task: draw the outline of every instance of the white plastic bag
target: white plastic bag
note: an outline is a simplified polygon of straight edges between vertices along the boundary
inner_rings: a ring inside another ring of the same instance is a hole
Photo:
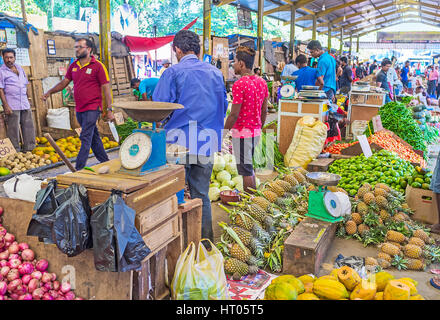
[[[41,189],[41,185],[44,180],[37,178],[33,177],[27,174],[23,174],[21,175],[12,177],[12,178],[6,181],[3,185],[5,192],[9,198],[18,199],[33,202],[35,202],[37,192]]]
[[[63,108],[52,109],[48,109],[47,116],[46,115],[48,126],[48,127],[61,129],[70,130],[71,130],[70,119],[70,113],[68,108],[67,107],[63,107]]]

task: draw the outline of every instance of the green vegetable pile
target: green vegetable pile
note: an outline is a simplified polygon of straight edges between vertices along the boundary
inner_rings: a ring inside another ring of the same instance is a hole
[[[378,183],[384,183],[396,190],[402,192],[406,189],[406,185],[401,178],[411,176],[415,170],[411,163],[400,158],[394,153],[384,150],[377,152],[367,159],[363,154],[349,159],[340,159],[333,162],[328,171],[342,176],[338,186],[346,190],[350,195],[354,196],[363,183],[369,182],[373,187]]]
[[[413,112],[402,103],[394,102],[389,102],[380,108],[379,111],[383,127],[391,131],[392,131],[409,144],[416,150],[427,151],[427,146],[424,134],[416,122],[413,118]],[[365,134],[370,135],[368,127]],[[372,128],[371,124],[370,128]]]
[[[120,144],[130,135],[133,133],[133,130],[138,128],[138,122],[137,122],[130,118],[126,119],[124,124],[115,126],[120,139]],[[146,122],[142,122],[141,125],[142,127],[151,125],[152,124]]]
[[[253,161],[253,165],[254,169],[265,168],[270,165],[273,165],[277,167],[281,167],[284,166],[284,157],[279,150],[279,147],[273,134],[270,134],[263,132],[262,133],[259,144],[256,147],[254,153]],[[273,152],[268,151],[268,144],[270,147],[270,144],[273,144]]]

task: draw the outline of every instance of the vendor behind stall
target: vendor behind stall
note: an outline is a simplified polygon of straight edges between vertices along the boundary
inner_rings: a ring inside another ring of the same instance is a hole
[[[137,78],[133,78],[131,81],[131,88],[138,90],[140,95],[143,98],[138,100],[148,101],[151,101],[153,93],[159,81],[159,78],[148,78],[141,81]]]
[[[301,54],[295,59],[296,64],[299,69],[293,73],[294,76],[298,76],[299,77],[295,80],[295,84],[298,92],[302,90],[302,86],[306,85],[315,86],[318,76],[318,69],[314,68],[308,66],[308,61],[306,56],[302,54]]]
[[[388,74],[387,76],[388,71],[391,67],[392,63],[388,58],[384,58],[381,64],[381,69],[378,73],[376,77],[376,83],[377,87],[379,87],[385,90],[387,94],[386,96],[385,103],[391,102],[391,98],[390,95],[391,89],[390,84],[388,81]]]
[[[342,74],[340,78],[340,91],[341,93],[346,95],[351,91],[351,87],[353,80],[352,73],[353,75],[352,70],[349,65],[347,57],[344,56],[340,58],[342,70]]]
[[[298,67],[294,64],[293,60],[289,60],[288,64],[284,67],[282,72],[281,74],[282,78],[284,76],[292,76],[294,72],[298,70]]]

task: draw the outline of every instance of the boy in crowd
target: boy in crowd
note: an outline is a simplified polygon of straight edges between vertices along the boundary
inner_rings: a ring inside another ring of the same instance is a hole
[[[307,58],[306,56],[301,54],[296,58],[295,62],[299,70],[296,71],[292,74],[299,77],[295,80],[296,87],[299,93],[300,90],[301,92],[302,86],[307,85],[315,86],[318,76],[318,71],[316,68],[312,68],[307,65],[308,63]]]

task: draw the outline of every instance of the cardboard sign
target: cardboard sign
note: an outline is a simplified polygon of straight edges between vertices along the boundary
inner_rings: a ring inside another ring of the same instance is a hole
[[[382,124],[380,115],[378,115],[372,118],[373,128],[375,133],[384,129]]]
[[[368,158],[372,156],[372,151],[370,145],[366,136],[364,135],[360,135],[362,136],[357,136],[357,138],[359,142],[363,152],[366,158]]]
[[[0,158],[2,158],[6,156],[12,155],[16,153],[17,153],[9,138],[4,139],[0,140]]]
[[[122,112],[116,112],[118,113],[114,113],[115,121],[116,125],[121,125],[125,123],[125,122]]]

